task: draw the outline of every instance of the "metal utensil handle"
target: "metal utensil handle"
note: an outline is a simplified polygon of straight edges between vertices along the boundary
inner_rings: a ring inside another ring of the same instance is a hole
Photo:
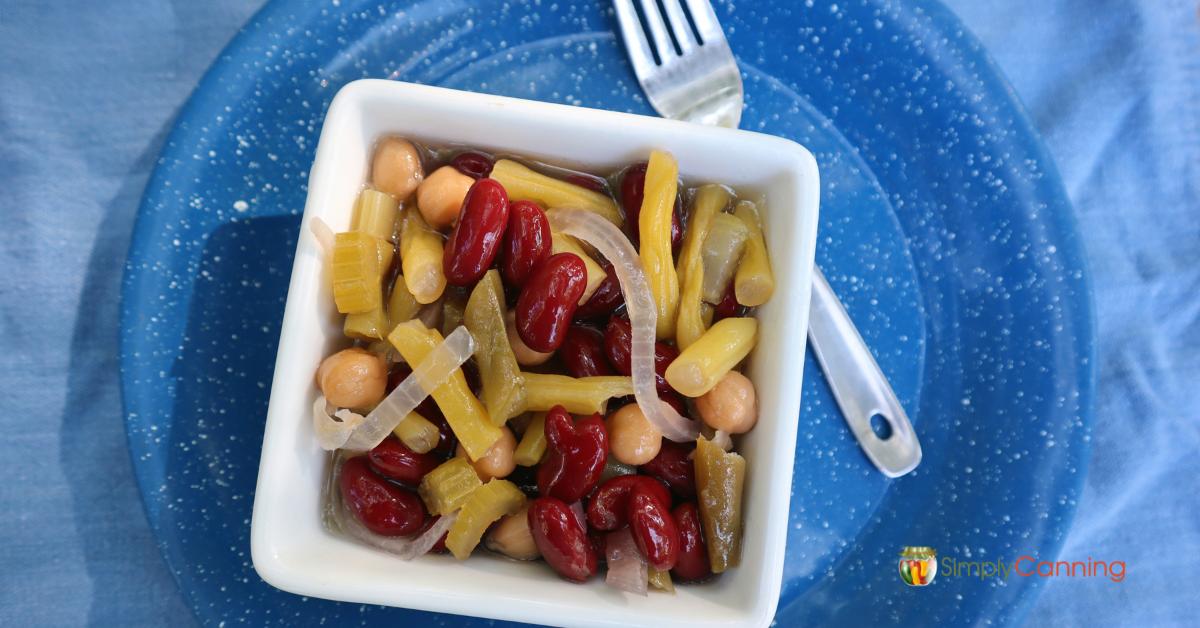
[[[846,421],[869,459],[887,476],[895,478],[912,471],[921,461],[922,451],[908,417],[870,351],[820,269],[814,266],[808,335],[810,345],[826,376],[827,381]],[[891,426],[891,435],[884,440],[877,436],[871,425],[871,417],[877,414]]]

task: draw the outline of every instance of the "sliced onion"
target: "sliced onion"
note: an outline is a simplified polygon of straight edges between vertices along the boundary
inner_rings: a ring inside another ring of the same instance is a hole
[[[712,438],[710,439],[712,443],[727,452],[731,451],[733,449],[733,445],[730,433],[722,430],[715,430]]]
[[[336,409],[329,404],[324,396],[319,395],[314,403],[312,411],[314,428],[318,442],[323,449],[333,450],[343,447],[354,431],[366,418],[347,409]]]
[[[319,445],[325,450],[344,449],[351,451],[369,451],[380,443],[438,386],[447,380],[475,351],[475,341],[465,327],[460,326],[413,368],[413,372],[406,378],[365,417],[340,409],[334,416],[343,420],[337,422],[325,411],[323,397],[314,406],[314,425]]]
[[[624,591],[644,596],[647,595],[648,571],[647,563],[638,550],[630,529],[626,527],[618,531],[610,533],[606,536],[606,559],[607,565],[606,584]]]
[[[655,383],[654,350],[657,311],[637,252],[626,236],[611,222],[590,211],[568,208],[554,208],[547,213],[552,230],[571,235],[592,245],[612,264],[624,295],[631,326],[631,357],[632,377],[637,403],[650,422],[668,439],[678,442],[692,441],[699,435],[699,424],[681,415],[658,397]]]
[[[456,521],[459,514],[458,510],[443,516],[425,531],[416,536],[406,537],[391,537],[379,535],[369,530],[347,509],[339,490],[331,509],[332,517],[339,529],[345,534],[377,548],[396,555],[405,560],[409,560],[429,552]],[[335,473],[341,472],[338,468]]]
[[[310,231],[321,248],[324,255],[331,258],[335,244],[335,235],[333,231],[325,221],[319,217],[314,217],[310,220],[309,227]]]

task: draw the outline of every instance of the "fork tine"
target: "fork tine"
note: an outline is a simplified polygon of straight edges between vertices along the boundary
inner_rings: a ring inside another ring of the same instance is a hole
[[[674,47],[670,40],[663,18],[659,11],[656,0],[638,0],[646,20],[646,25],[657,52],[660,65],[665,66],[677,57]]]
[[[665,9],[667,20],[682,53],[686,54],[698,44],[687,18],[678,0],[661,0]]]
[[[654,57],[631,0],[614,0],[620,31],[636,75],[641,80],[652,72],[655,65]]]
[[[714,10],[710,0],[685,0],[703,44],[715,43],[726,40]]]

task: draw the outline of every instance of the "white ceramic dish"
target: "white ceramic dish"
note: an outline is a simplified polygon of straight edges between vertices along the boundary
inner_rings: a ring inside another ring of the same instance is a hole
[[[343,87],[327,113],[317,150],[287,299],[265,431],[251,530],[252,560],[261,578],[280,589],[308,596],[534,623],[570,626],[767,626],[775,613],[781,584],[819,202],[818,170],[813,156],[798,144],[772,136],[633,115],[505,98],[381,80],[360,80]],[[389,133],[437,144],[457,144],[522,155],[604,174],[646,157],[651,149],[665,149],[676,155],[682,175],[691,182],[718,182],[764,195],[766,236],[778,287],[772,301],[758,310],[761,337],[747,369],[758,390],[761,416],[757,426],[738,446],[748,465],[744,504],[744,545],[741,565],[709,583],[677,587],[677,595],[632,596],[605,586],[601,576],[582,586],[561,580],[544,563],[516,563],[480,552],[462,564],[447,556],[427,556],[408,562],[325,531],[320,520],[320,499],[330,457],[315,443],[309,411],[315,398],[314,372],[321,359],[343,340],[319,248],[307,226],[317,216],[336,230],[348,229],[353,203],[367,175],[372,143]]]

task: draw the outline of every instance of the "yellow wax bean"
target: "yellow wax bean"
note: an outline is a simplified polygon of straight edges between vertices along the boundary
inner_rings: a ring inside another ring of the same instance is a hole
[[[772,297],[775,286],[775,282],[766,248],[760,217],[755,204],[749,201],[742,201],[737,204],[734,214],[747,227],[748,235],[745,246],[745,250],[734,279],[735,295],[739,304],[750,307],[762,306]]]
[[[537,412],[527,427],[517,448],[514,453],[514,460],[519,465],[528,467],[537,465],[541,460],[547,448],[544,431],[546,412]]]
[[[435,302],[445,290],[446,282],[443,267],[443,250],[444,244],[441,234],[428,225],[414,207],[408,206],[401,213],[401,238],[400,247],[402,274],[410,292],[420,305]]]
[[[727,318],[719,321],[688,347],[669,365],[665,373],[666,380],[675,390],[689,397],[699,397],[713,388],[721,378],[745,358],[756,345],[757,321],[752,318]]]
[[[687,230],[677,265],[677,273],[681,286],[680,301],[675,339],[680,349],[686,348],[702,335],[707,328],[702,309],[702,290],[704,271],[701,255],[703,244],[708,235],[713,217],[729,204],[730,194],[719,185],[706,185],[699,189],[694,200]]]
[[[495,162],[490,178],[502,183],[511,201],[527,200],[542,204],[545,208],[566,207],[588,210],[600,215],[619,226],[622,224],[622,217],[615,203],[610,197],[567,182],[544,175],[512,160],[502,159]]]
[[[505,323],[505,299],[502,282],[498,271],[491,269],[486,273],[473,290],[466,305],[464,320],[477,345],[475,359],[481,376],[483,400],[493,423],[502,426],[507,420],[524,412],[526,396],[525,387],[515,355],[509,343]]]
[[[523,376],[526,384],[528,410],[538,412],[548,411],[556,405],[561,405],[571,414],[585,414],[604,413],[609,398],[633,395],[632,378],[623,376],[599,376],[576,378],[564,375],[543,374],[524,372]]]
[[[492,424],[486,410],[467,385],[463,372],[460,368],[455,370],[448,379],[434,389],[431,395],[443,413],[452,430],[472,460],[482,457],[502,436],[500,428]],[[441,334],[436,330],[427,329],[420,321],[412,320],[396,326],[389,335],[388,339],[409,365],[417,365],[444,340]]]
[[[440,433],[436,425],[414,411],[409,413],[404,420],[399,423],[393,432],[404,444],[416,453],[427,453],[438,445],[440,438]]]
[[[639,217],[640,257],[649,287],[655,302],[657,313],[656,337],[660,339],[671,339],[674,335],[679,299],[679,282],[672,257],[671,230],[675,200],[678,190],[678,165],[670,154],[656,150],[651,153],[647,169],[644,187],[644,195]]]

